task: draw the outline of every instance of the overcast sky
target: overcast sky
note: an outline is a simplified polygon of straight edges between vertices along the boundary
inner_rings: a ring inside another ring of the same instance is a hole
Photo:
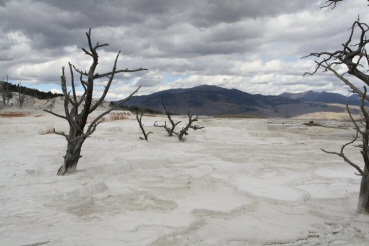
[[[134,69],[141,67],[150,69],[146,72],[118,76],[109,94],[109,99],[116,99],[124,97],[138,85],[143,85],[140,94],[147,94],[170,88],[187,88],[203,84],[207,84],[239,89],[254,94],[279,94],[285,92],[300,92],[309,90],[338,92],[347,94],[347,88],[333,76],[327,73],[320,73],[314,76],[301,76],[304,72],[314,70],[314,62],[310,59],[299,59],[311,52],[340,49],[340,44],[347,40],[349,34],[348,29],[360,14],[360,20],[369,22],[369,9],[365,0],[348,0],[341,3],[334,9],[329,8],[319,9],[326,1],[310,0],[143,0],[102,1],[80,0],[8,1],[0,0],[0,74],[8,74],[9,81],[44,90],[60,90],[61,67],[72,63],[82,70],[89,70],[90,58],[81,51],[82,46],[87,48],[85,32],[91,27],[93,42],[110,43],[110,47],[100,50],[99,73],[110,71],[117,52],[122,51],[118,67]],[[103,79],[98,85],[105,84]],[[101,85],[96,89],[101,92]]]

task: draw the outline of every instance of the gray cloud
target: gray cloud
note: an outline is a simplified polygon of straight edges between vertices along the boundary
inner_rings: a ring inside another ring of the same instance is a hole
[[[299,58],[312,52],[337,49],[348,36],[347,30],[360,13],[361,20],[369,20],[369,13],[363,0],[343,1],[335,10],[319,8],[326,1],[310,0],[278,0],[274,1],[266,0],[190,0],[186,1],[148,0],[92,0],[66,1],[50,0],[34,0],[14,1],[0,0],[0,73],[7,72],[13,80],[28,81],[37,84],[50,83],[59,88],[58,82],[61,66],[65,66],[69,60],[83,69],[89,66],[89,57],[84,55],[79,48],[87,46],[85,32],[92,27],[94,41],[107,42],[111,45],[101,53],[101,71],[109,70],[117,52],[122,49],[122,58],[119,63],[124,68],[146,67],[150,69],[147,74],[117,76],[116,91],[127,91],[119,88],[141,84],[146,92],[178,86],[185,87],[206,83],[238,88],[254,93],[278,94],[295,84],[294,91],[312,87],[316,88],[335,80],[331,87],[323,87],[333,91],[341,90],[340,85],[333,76],[318,75],[312,79],[300,76],[306,70],[312,69],[313,63],[307,59],[302,61]],[[177,76],[182,79],[171,79]]]

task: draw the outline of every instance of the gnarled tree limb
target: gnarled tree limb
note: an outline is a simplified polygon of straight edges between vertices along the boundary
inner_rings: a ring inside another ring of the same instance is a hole
[[[170,111],[167,108],[164,103],[164,101],[162,98],[162,105],[164,109],[168,119],[171,125],[171,127],[168,127],[166,123],[166,120],[164,125],[158,125],[156,121],[154,124],[154,126],[159,127],[163,127],[167,132],[169,136],[173,136],[173,134],[178,135],[177,131],[176,133],[175,130],[176,126],[181,123],[181,121],[175,122],[172,120]]]
[[[145,140],[148,141],[148,138],[149,134],[152,134],[152,132],[147,132],[147,134],[144,128],[144,124],[142,122],[142,118],[143,114],[142,110],[140,115],[139,117],[139,113],[137,110],[136,114],[136,118],[139,124],[139,126],[144,136],[144,138],[140,137],[141,140]]]
[[[194,116],[189,113],[191,112],[188,112],[188,122],[186,126],[181,129],[178,135],[178,137],[180,141],[184,141],[184,135],[188,135],[188,131],[190,128],[196,130],[205,128],[203,126],[193,125],[192,124],[197,121],[198,121],[198,117],[197,115],[194,119],[193,117]]]

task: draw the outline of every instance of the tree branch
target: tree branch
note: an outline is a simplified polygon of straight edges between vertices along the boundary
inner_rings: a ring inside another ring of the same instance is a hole
[[[192,118],[193,116],[188,111],[188,118],[189,120],[186,126],[181,129],[178,135],[179,140],[181,141],[185,140],[183,138],[184,135],[188,135],[188,131],[190,128],[195,130],[205,128],[197,125],[192,126],[192,123],[198,121],[198,116],[194,117],[196,118]]]
[[[363,134],[363,132],[362,132],[360,127],[357,123],[353,117],[351,113],[348,105],[346,105],[346,108],[348,112],[349,116],[355,127],[356,131],[360,133],[361,134]]]
[[[69,140],[69,136],[63,132],[58,132],[54,129],[56,128],[53,128],[53,133],[59,135],[64,136],[67,140],[68,141]]]
[[[144,68],[132,69],[127,69],[129,68],[125,69],[109,72],[102,74],[98,74],[94,75],[94,79],[97,79],[110,76],[120,73],[129,73],[133,72],[144,71],[149,70]]]
[[[353,92],[357,94],[362,98],[364,94],[363,93],[362,91],[361,91],[355,86],[347,79],[345,78],[341,75],[335,70],[328,66],[323,65],[326,69],[334,73],[336,76],[338,78],[351,88]],[[369,101],[369,96],[365,97],[366,100]]]
[[[55,113],[50,110],[45,109],[42,111],[44,111],[53,115],[60,118],[67,120],[67,118],[65,116]]]
[[[119,107],[130,99],[134,94],[138,92],[138,91],[141,87],[140,85],[138,88],[127,97],[121,101],[117,104],[112,107],[108,110],[102,113],[93,120],[88,128],[86,132],[89,132],[92,128],[92,126],[98,122],[102,117]]]
[[[332,9],[334,9],[335,8],[337,3],[342,1],[344,0],[329,0],[324,4],[328,4],[326,5],[321,7],[321,8],[325,8],[330,6],[333,5]]]
[[[145,140],[148,141],[148,138],[149,134],[152,134],[152,132],[148,132],[147,134],[144,128],[144,124],[143,126],[142,121],[143,112],[141,111],[140,117],[138,112],[137,110],[136,114],[136,118],[139,124],[139,126],[144,136],[144,138],[140,137],[141,140]]]
[[[325,149],[320,149],[324,152],[328,154],[332,154],[336,155],[340,157],[347,163],[356,169],[360,174],[360,175],[364,175],[364,171],[357,165],[350,160],[344,153],[344,149],[348,146],[354,143],[358,138],[358,132],[356,132],[356,136],[354,136],[353,140],[343,145],[342,145],[341,149],[339,153],[337,152],[326,151]]]
[[[71,77],[71,83],[73,95],[73,100],[74,104],[77,104],[76,92],[75,90],[74,75],[72,67],[72,64],[70,63],[68,63],[69,65]]]

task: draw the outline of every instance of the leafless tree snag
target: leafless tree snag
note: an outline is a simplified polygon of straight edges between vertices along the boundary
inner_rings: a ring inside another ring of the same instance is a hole
[[[92,58],[92,62],[88,71],[79,71],[76,67],[69,63],[69,69],[71,80],[71,84],[72,92],[67,90],[67,84],[64,67],[62,68],[61,85],[64,97],[64,114],[59,114],[46,109],[45,111],[67,121],[69,125],[69,133],[53,131],[57,134],[65,137],[67,141],[67,149],[64,158],[64,164],[58,169],[58,175],[63,175],[67,172],[75,171],[78,163],[78,162],[81,157],[81,149],[84,142],[96,129],[102,117],[109,113],[130,99],[139,89],[139,87],[130,95],[119,103],[98,115],[88,126],[86,130],[85,128],[87,121],[88,115],[95,111],[104,100],[107,94],[116,74],[121,73],[139,72],[137,71],[148,70],[142,68],[131,70],[128,69],[118,70],[116,66],[120,54],[120,50],[115,59],[113,67],[110,72],[99,74],[95,72],[99,62],[99,58],[97,50],[108,45],[107,43],[93,45],[91,38],[91,29],[86,34],[89,48],[87,49],[81,48],[85,53]],[[94,104],[93,101],[94,84],[96,79],[107,78],[108,80],[102,95]],[[74,76],[74,72],[78,73],[80,82],[83,87],[84,91],[81,97],[77,97],[75,80]]]
[[[152,132],[148,132],[147,134],[144,128],[144,124],[142,123],[142,119],[143,113],[142,111],[139,117],[139,113],[137,110],[136,114],[136,118],[139,124],[141,130],[144,136],[144,138],[140,137],[141,141],[142,140],[148,141],[148,135],[151,134],[152,134]]]
[[[24,89],[26,88],[22,88],[20,84],[17,85],[18,97],[18,104],[20,108],[22,108],[25,100],[26,96],[24,92]]]
[[[157,121],[156,123],[155,121],[154,126],[159,127],[163,127],[167,132],[169,136],[173,136],[173,134],[178,135],[178,133],[174,131],[176,127],[181,121],[176,122],[176,123],[172,120],[170,111],[167,108],[164,103],[164,101],[162,98],[162,105],[165,111],[165,115],[166,114],[171,125],[171,127],[168,127],[166,123],[166,120],[164,125],[158,125]]]
[[[365,102],[369,102],[365,86],[363,91],[362,91],[346,78],[346,74],[350,75],[369,86],[369,57],[367,53],[367,46],[369,42],[367,35],[369,28],[367,24],[357,20],[352,24],[348,40],[342,44],[342,49],[331,52],[326,52],[312,53],[306,57],[316,57],[316,69],[311,73],[304,73],[307,74],[313,75],[319,70],[331,72],[345,84],[349,86],[353,92],[357,94],[362,98],[361,103],[361,111],[364,118],[364,129],[361,129],[360,124],[356,121],[354,119],[348,107],[347,108],[350,117],[354,124],[356,130],[356,134],[351,141],[342,146],[340,152],[332,152],[324,150],[324,152],[337,155],[350,165],[355,168],[362,177],[357,210],[360,213],[369,213],[369,178],[368,174],[369,162],[369,147],[368,143],[369,139],[369,115],[365,107]],[[359,139],[363,142],[359,145],[364,163],[364,169],[361,169],[358,165],[354,163],[345,155],[344,151],[346,147],[351,145]],[[345,73],[341,74],[337,71],[337,67],[341,68],[344,67],[346,71]]]
[[[195,122],[198,121],[198,116],[197,116],[193,118],[193,114],[192,116],[188,111],[188,118],[189,120],[186,126],[181,129],[178,135],[178,137],[180,141],[184,141],[184,135],[188,135],[188,130],[191,129],[195,130],[202,129],[205,127],[197,125],[191,125]]]
[[[10,100],[13,96],[14,95],[10,92],[8,84],[8,74],[6,74],[6,82],[4,76],[3,78],[3,83],[2,81],[0,89],[3,105],[4,106],[9,105],[9,102]]]

